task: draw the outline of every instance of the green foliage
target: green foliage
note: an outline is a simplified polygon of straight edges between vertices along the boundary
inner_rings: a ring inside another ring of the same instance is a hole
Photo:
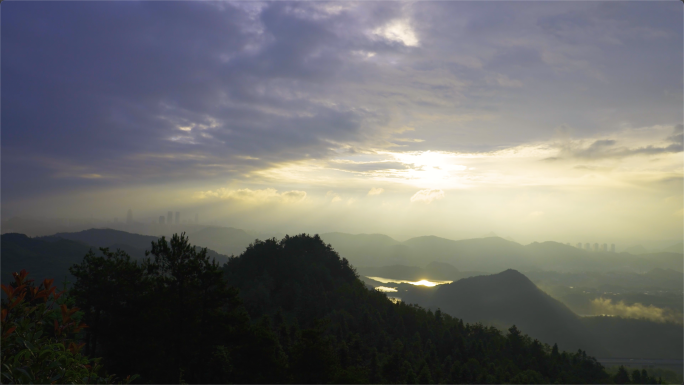
[[[634,369],[630,374],[627,368],[622,365],[618,367],[608,367],[607,372],[612,376],[613,383],[618,384],[651,384],[674,383],[681,383],[681,376],[677,376],[675,372],[655,369],[650,369],[651,373],[645,369],[640,370]],[[657,376],[667,372],[674,377],[672,382],[663,382],[662,378],[657,378]]]
[[[13,274],[15,281],[8,286],[2,285],[2,289],[7,297],[2,303],[2,383],[110,383],[114,381],[114,375],[101,377],[97,374],[101,367],[98,359],[91,359],[80,352],[83,345],[75,343],[74,336],[87,326],[81,322],[82,315],[68,297],[61,295],[65,292],[55,293],[52,279],[45,279],[37,288],[29,278],[26,270]],[[126,383],[134,379],[129,377]]]

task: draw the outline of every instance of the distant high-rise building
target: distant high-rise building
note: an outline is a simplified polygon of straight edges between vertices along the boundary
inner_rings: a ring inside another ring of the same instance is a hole
[[[614,253],[615,253],[615,244],[611,244],[611,252]]]
[[[195,224],[198,224],[198,215],[196,212],[195,217]]]
[[[128,209],[126,223],[130,225],[133,221],[133,217],[132,210],[130,209]]]
[[[598,243],[594,243],[593,248],[594,251],[597,252],[599,251],[599,245]]]
[[[601,246],[601,251],[603,252],[607,252],[607,244],[605,243],[604,242]]]
[[[180,222],[180,212],[175,212],[175,224],[179,224]]]
[[[166,218],[165,216],[160,216],[159,219],[159,224],[165,224]]]
[[[169,224],[172,224],[173,222],[173,213],[172,211],[168,211],[167,216],[167,222],[165,223]]]
[[[591,248],[590,243],[585,243],[585,250],[587,251],[591,251]]]
[[[576,246],[578,249],[582,249],[582,243],[580,242],[576,244]]]

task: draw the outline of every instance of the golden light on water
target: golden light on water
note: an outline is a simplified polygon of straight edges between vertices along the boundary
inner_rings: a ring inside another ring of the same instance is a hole
[[[433,287],[437,285],[444,284],[449,284],[453,282],[449,280],[427,280],[425,279],[417,281],[399,280],[380,277],[371,277],[367,277],[367,278],[383,283],[406,283],[414,285],[421,286]],[[379,291],[384,291],[383,289]],[[380,288],[375,288],[378,289]]]

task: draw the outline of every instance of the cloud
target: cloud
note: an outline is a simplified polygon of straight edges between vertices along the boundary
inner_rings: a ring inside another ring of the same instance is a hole
[[[409,166],[400,162],[387,161],[379,162],[356,162],[347,160],[343,161],[336,161],[330,162],[330,167],[333,168],[348,171],[361,173],[379,170],[404,170]]]
[[[326,198],[331,199],[330,202],[333,203],[339,202],[343,200],[342,199],[339,194],[335,193],[332,191],[328,191],[326,194]]]
[[[307,195],[305,191],[292,190],[279,193],[275,189],[271,188],[252,190],[247,188],[243,189],[237,189],[233,190],[224,188],[218,188],[220,189],[203,191],[197,193],[195,197],[202,200],[207,199],[236,200],[249,203],[265,203],[270,202],[297,203],[303,201]]]
[[[411,202],[424,202],[428,204],[433,201],[441,199],[445,196],[444,192],[440,189],[427,189],[425,190],[421,190],[415,193],[410,199]]]
[[[676,18],[675,3],[610,5],[581,2],[525,5],[470,2],[419,2],[413,3],[365,2],[340,5],[315,2],[217,3],[201,2],[25,2],[15,4],[3,27],[4,34],[3,91],[12,98],[3,98],[3,205],[35,195],[146,186],[169,189],[173,185],[247,181],[266,170],[311,159],[325,162],[351,147],[361,154],[398,149],[421,152],[478,153],[548,140],[549,127],[571,125],[577,138],[598,137],[617,142],[611,146],[588,143],[569,149],[567,156],[601,159],[677,151],[681,146],[681,129],[666,144],[626,145],[622,138],[603,138],[622,124],[639,127],[681,121],[681,20]],[[395,163],[359,163],[330,166],[360,173],[384,169],[415,181],[415,174],[440,173],[436,168],[420,170]],[[105,178],[53,178],[71,164],[90,166],[77,174],[99,173]],[[402,127],[414,127],[415,139],[402,137]],[[462,181],[456,172],[441,177]],[[431,183],[415,182],[419,186],[443,185]]]
[[[371,188],[367,195],[371,196],[375,195],[379,195],[383,193],[384,191],[384,189],[382,188],[378,188],[374,187],[372,188]]]
[[[409,21],[404,19],[400,19],[398,20],[393,20],[386,24],[374,30],[373,33],[391,41],[399,42],[407,46],[414,47],[419,45],[419,41]]]
[[[629,306],[622,301],[614,304],[611,299],[601,298],[593,299],[591,304],[596,315],[611,315],[629,318],[645,319],[661,323],[668,322],[682,324],[682,314],[676,314],[672,309],[660,308],[652,305],[646,306],[640,303],[635,303]]]
[[[571,142],[567,142],[561,145],[560,157],[592,160],[603,159],[620,159],[635,156],[647,156],[671,153],[678,153],[684,151],[683,144],[683,140],[682,125],[676,125],[673,130],[672,134],[665,139],[665,143],[661,145],[649,145],[632,147],[628,146],[618,146],[619,140],[607,139],[595,140],[588,146],[584,147]],[[546,160],[554,160],[558,158],[547,158]]]

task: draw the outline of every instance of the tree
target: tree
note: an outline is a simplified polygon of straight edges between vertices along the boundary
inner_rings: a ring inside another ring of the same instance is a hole
[[[227,287],[218,264],[207,256],[207,249],[198,250],[190,244],[185,234],[173,236],[170,243],[163,237],[153,243],[149,253],[155,257],[141,262],[134,261],[123,251],[112,252],[101,248],[101,257],[89,252],[80,263],[70,269],[77,279],[72,292],[84,310],[86,319],[91,320],[95,326],[85,337],[90,352],[101,352],[108,367],[115,368],[120,372],[136,372],[141,374],[143,380],[160,383],[174,383],[183,380],[193,382],[224,382],[223,378],[208,378],[222,373],[224,361],[214,369],[209,367],[210,363],[224,359],[228,353],[235,355],[232,349],[220,351],[219,346],[225,346],[232,340],[244,338],[250,319],[239,311],[241,303],[236,289]]]
[[[432,378],[430,370],[427,364],[425,364],[420,371],[418,379],[418,383],[421,384],[432,384]]]
[[[615,384],[626,384],[630,383],[630,380],[629,375],[626,369],[621,365],[618,369],[618,371],[614,377],[613,379]]]
[[[56,294],[52,279],[46,279],[37,287],[33,284],[33,280],[27,279],[28,273],[24,270],[18,273],[13,273],[14,282],[7,286],[2,285],[2,289],[7,297],[2,303],[1,327],[2,339],[2,383],[110,383],[114,381],[114,375],[102,377],[97,374],[102,369],[98,359],[91,359],[81,353],[82,344],[75,343],[74,336],[87,326],[81,322],[82,314],[77,307],[73,307],[73,301],[64,295],[64,291]],[[124,381],[128,383],[136,377],[129,377]]]

